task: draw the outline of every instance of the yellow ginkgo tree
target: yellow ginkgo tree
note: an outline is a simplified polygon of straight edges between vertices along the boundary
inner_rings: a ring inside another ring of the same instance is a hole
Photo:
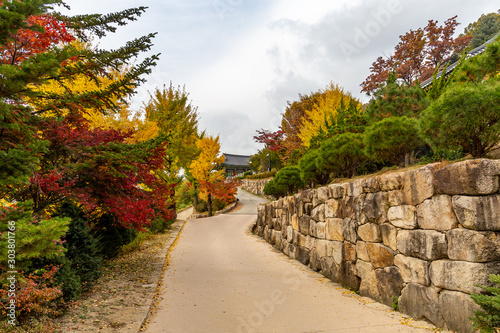
[[[349,93],[345,92],[343,88],[336,84],[330,83],[324,90],[320,90],[320,94],[316,103],[310,109],[306,109],[303,123],[299,133],[299,137],[302,141],[302,144],[306,147],[310,146],[311,139],[322,131],[326,131],[328,123],[331,119],[335,119],[337,115],[337,111],[343,102],[347,106],[353,99],[361,108],[361,103],[357,100]]]
[[[193,178],[198,182],[200,189],[202,195],[206,196],[207,200],[209,216],[212,216],[212,198],[217,197],[226,200],[233,198],[236,191],[234,184],[225,181],[224,172],[223,170],[218,170],[219,166],[224,162],[225,158],[220,151],[220,143],[219,136],[206,136],[197,140],[196,145],[200,152],[197,158],[192,161],[189,170]]]
[[[185,89],[185,87],[175,86],[171,83],[169,85],[165,85],[161,88],[157,88],[150,94],[150,98],[143,106],[145,117],[144,129],[155,130],[153,123],[156,127],[157,133],[168,137],[169,141],[166,157],[164,162],[165,180],[170,183],[177,183],[182,171],[188,169],[192,161],[196,158],[198,151],[196,144],[197,139],[202,135],[198,134],[198,116],[197,107],[193,105],[189,99],[189,94]],[[146,130],[143,134],[147,134]]]

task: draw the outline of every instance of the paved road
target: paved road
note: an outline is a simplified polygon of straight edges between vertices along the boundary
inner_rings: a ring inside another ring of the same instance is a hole
[[[183,221],[189,218],[193,213],[193,206],[182,211],[177,214],[177,220],[181,220]]]
[[[172,251],[170,265],[165,272],[158,311],[150,320],[146,332],[198,333],[205,332],[215,333],[328,332],[430,332],[427,330],[414,328],[401,324],[401,314],[388,311],[386,307],[355,295],[349,294],[343,289],[297,262],[289,259],[256,236],[249,233],[247,228],[256,220],[256,205],[264,200],[242,191],[238,194],[242,207],[235,212],[210,218],[187,221],[176,248]]]

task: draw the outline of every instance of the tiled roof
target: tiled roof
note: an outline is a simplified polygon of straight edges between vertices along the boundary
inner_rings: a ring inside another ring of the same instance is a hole
[[[225,159],[223,165],[242,166],[248,166],[250,156],[245,155],[241,155],[229,154],[224,153]]]
[[[499,33],[489,40],[480,46],[468,52],[466,57],[467,59],[483,53],[488,45],[494,41],[499,35],[500,37],[500,33]],[[458,64],[458,62],[455,62],[455,63],[447,67],[445,72],[444,75],[449,75]],[[425,89],[426,88],[430,85],[431,85],[434,78],[432,77],[421,83],[421,87]],[[436,78],[440,78],[443,74],[444,71],[442,71],[438,73]]]

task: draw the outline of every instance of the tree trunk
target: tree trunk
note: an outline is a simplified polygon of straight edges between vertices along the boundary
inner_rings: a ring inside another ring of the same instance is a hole
[[[211,217],[212,215],[212,197],[210,193],[209,192],[207,200],[208,210],[208,216]]]
[[[193,203],[195,210],[198,205],[198,190],[196,185],[194,185],[194,194]]]
[[[169,207],[169,209],[173,211],[174,213],[174,222],[177,218],[176,201],[175,195],[175,191],[174,189],[170,195],[171,203]]]
[[[410,156],[411,156],[409,152],[405,153],[405,155],[404,166],[406,167],[410,165]]]

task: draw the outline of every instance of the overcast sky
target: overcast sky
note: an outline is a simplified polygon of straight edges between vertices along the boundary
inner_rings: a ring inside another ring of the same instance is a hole
[[[152,53],[161,53],[160,61],[134,98],[133,105],[138,109],[148,98],[148,92],[164,84],[185,85],[193,104],[199,107],[200,127],[211,134],[220,134],[223,152],[237,154],[254,154],[263,146],[252,141],[256,130],[261,128],[277,130],[288,100],[298,100],[298,94],[307,94],[324,88],[331,82],[338,83],[355,96],[367,102],[367,97],[360,93],[360,83],[369,75],[369,68],[378,56],[391,54],[401,34],[425,26],[430,18],[442,22],[457,14],[460,24],[456,32],[461,32],[470,23],[475,21],[484,13],[496,12],[500,6],[493,0],[372,0],[329,0],[189,0],[66,0],[73,14],[114,12],[131,7],[146,6],[150,9],[138,20],[118,29],[117,33],[100,41],[102,48],[115,48],[134,38],[153,32],[158,32]]]

